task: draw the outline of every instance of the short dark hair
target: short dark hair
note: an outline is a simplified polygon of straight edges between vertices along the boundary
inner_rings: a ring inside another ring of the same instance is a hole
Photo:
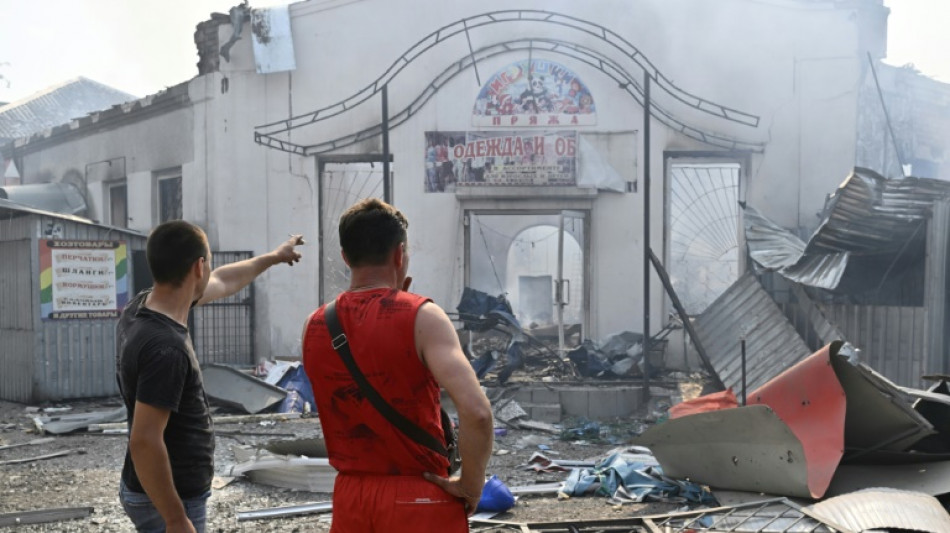
[[[147,261],[154,282],[180,286],[194,262],[202,257],[208,259],[209,250],[204,232],[200,227],[189,222],[181,220],[174,220],[161,224],[153,229],[149,235],[146,246]]]
[[[368,198],[354,204],[341,215],[339,222],[339,241],[344,254],[351,267],[357,267],[367,265],[380,265],[385,263],[388,255],[400,244],[407,241],[408,220],[399,210],[377,198]]]

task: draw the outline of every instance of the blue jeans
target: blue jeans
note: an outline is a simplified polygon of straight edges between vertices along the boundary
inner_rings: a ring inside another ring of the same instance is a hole
[[[119,498],[124,510],[134,525],[137,531],[143,533],[165,533],[165,522],[149,498],[147,494],[131,491],[120,480]],[[207,519],[206,503],[212,492],[209,491],[200,496],[182,500],[187,515],[198,533],[204,533]]]

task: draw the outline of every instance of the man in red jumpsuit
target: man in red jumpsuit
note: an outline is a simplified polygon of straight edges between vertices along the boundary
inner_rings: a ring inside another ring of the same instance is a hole
[[[339,471],[334,490],[332,533],[405,532],[468,532],[467,518],[478,504],[485,479],[485,469],[492,449],[493,431],[491,407],[462,349],[453,325],[443,310],[428,298],[408,292],[407,220],[399,210],[375,198],[354,204],[340,217],[339,234],[343,259],[351,270],[351,286],[337,297],[335,308],[357,367],[377,391],[396,411],[430,434],[444,440],[440,417],[440,387],[445,389],[456,407],[459,419],[459,448],[463,464],[460,476],[447,477],[448,459],[409,438],[379,413],[364,396],[337,352],[333,349],[322,306],[309,316],[303,332],[303,363],[313,388],[331,465]]]

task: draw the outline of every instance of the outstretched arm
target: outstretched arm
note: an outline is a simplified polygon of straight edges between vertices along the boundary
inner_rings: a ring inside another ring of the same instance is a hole
[[[475,510],[480,499],[485,480],[485,471],[493,446],[493,423],[491,406],[480,385],[472,368],[463,352],[453,325],[443,310],[433,303],[427,303],[420,308],[416,318],[415,331],[417,350],[436,380],[448,393],[457,409],[459,420],[459,448],[463,465],[460,477],[446,478],[428,473],[425,478],[441,486],[446,491],[465,500],[467,512],[471,515]]]
[[[303,235],[294,235],[285,242],[271,252],[219,267],[212,271],[210,279],[203,295],[196,305],[200,305],[235,294],[250,283],[259,275],[272,266],[281,263],[287,263],[292,266],[294,262],[299,261],[301,254],[295,250],[296,246],[304,244]]]

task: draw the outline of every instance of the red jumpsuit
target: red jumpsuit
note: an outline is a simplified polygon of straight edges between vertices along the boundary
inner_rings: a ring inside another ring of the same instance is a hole
[[[312,385],[331,464],[339,471],[334,490],[332,533],[468,531],[464,503],[423,478],[424,471],[445,476],[448,466],[446,458],[411,440],[391,424],[365,398],[331,344],[322,306],[309,317],[304,335],[303,362]],[[430,300],[408,292],[382,288],[361,292],[344,292],[337,299],[336,309],[355,361],[372,386],[398,411],[433,436],[443,436],[440,419],[439,386],[417,355],[414,336],[414,324],[419,307]]]

